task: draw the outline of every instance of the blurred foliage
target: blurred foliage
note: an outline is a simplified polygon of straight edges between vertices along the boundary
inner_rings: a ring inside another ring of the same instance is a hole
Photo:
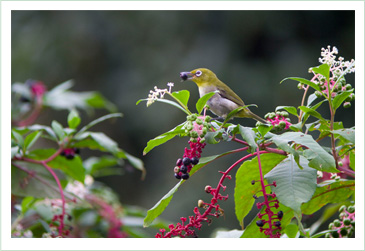
[[[59,83],[72,79],[76,82],[75,91],[95,90],[114,103],[124,114],[123,120],[96,126],[95,130],[107,130],[111,138],[116,139],[121,147],[135,156],[140,157],[147,141],[183,121],[186,114],[170,109],[163,109],[163,103],[147,109],[141,105],[135,106],[136,101],[141,98],[156,85],[161,86],[170,81],[175,83],[174,90],[189,89],[192,103],[198,99],[198,92],[194,83],[180,83],[179,72],[201,67],[210,68],[248,104],[258,104],[252,111],[261,116],[280,105],[291,104],[299,105],[302,93],[293,85],[279,85],[280,81],[287,76],[304,76],[309,73],[302,71],[309,65],[316,65],[319,48],[334,44],[345,58],[354,57],[355,11],[12,11],[12,82],[23,82],[29,78],[43,81],[50,89]],[[142,158],[148,172],[145,181],[140,181],[140,174],[132,169],[129,175],[109,177],[100,179],[117,191],[123,202],[149,208],[170,188],[177,184],[169,171],[187,143],[184,139],[175,139],[171,143],[153,150],[150,155]],[[214,165],[197,174],[195,179],[189,180],[189,185],[179,189],[179,194],[200,193],[204,196],[204,187],[211,180],[219,177],[218,170],[231,164],[229,159],[222,158]],[[167,209],[163,217],[170,220],[175,220],[176,215],[187,216],[192,204],[196,203],[196,197],[180,196],[173,209]],[[231,229],[239,227],[234,215],[227,214],[225,220],[215,221],[212,228],[223,226]],[[354,112],[336,113],[336,120],[344,122],[344,127],[353,126]],[[67,113],[59,113],[56,118],[46,113],[38,119],[40,124],[50,124],[51,119],[62,121]],[[229,150],[224,143],[217,147],[206,147],[206,156]],[[227,211],[233,210],[233,200],[228,200],[225,205]],[[254,122],[244,119],[235,122],[252,126]],[[232,194],[233,182],[226,191]]]

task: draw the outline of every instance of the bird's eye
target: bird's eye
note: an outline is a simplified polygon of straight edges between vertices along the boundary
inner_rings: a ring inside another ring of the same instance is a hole
[[[198,77],[202,75],[202,73],[199,69],[198,71],[196,71],[195,75]]]

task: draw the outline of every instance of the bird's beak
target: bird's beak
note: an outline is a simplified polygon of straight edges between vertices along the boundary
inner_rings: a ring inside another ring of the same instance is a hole
[[[194,79],[192,78],[196,75],[194,75],[190,72],[180,72],[180,78],[184,81]]]

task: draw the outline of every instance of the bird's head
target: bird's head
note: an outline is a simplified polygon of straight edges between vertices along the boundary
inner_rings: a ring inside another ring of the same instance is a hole
[[[210,70],[205,68],[199,68],[194,70],[193,70],[190,72],[180,72],[180,78],[184,81],[188,80],[192,80],[194,82],[198,85],[198,87],[205,84],[210,83],[217,79],[216,75]]]

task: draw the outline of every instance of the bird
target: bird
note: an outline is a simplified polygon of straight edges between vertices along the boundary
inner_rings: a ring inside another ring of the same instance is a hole
[[[210,70],[206,68],[200,68],[187,72],[180,72],[180,78],[184,81],[189,80],[193,81],[197,85],[199,89],[199,94],[202,98],[205,94],[216,91],[216,93],[207,101],[207,105],[208,105],[211,112],[220,117],[226,119],[228,114],[232,111],[236,109],[245,105],[241,98],[230,88],[220,80],[218,78],[215,73]],[[267,124],[267,121],[259,116],[250,111],[251,110],[246,107],[240,111],[236,113],[233,117],[244,118],[251,118],[263,123]]]

